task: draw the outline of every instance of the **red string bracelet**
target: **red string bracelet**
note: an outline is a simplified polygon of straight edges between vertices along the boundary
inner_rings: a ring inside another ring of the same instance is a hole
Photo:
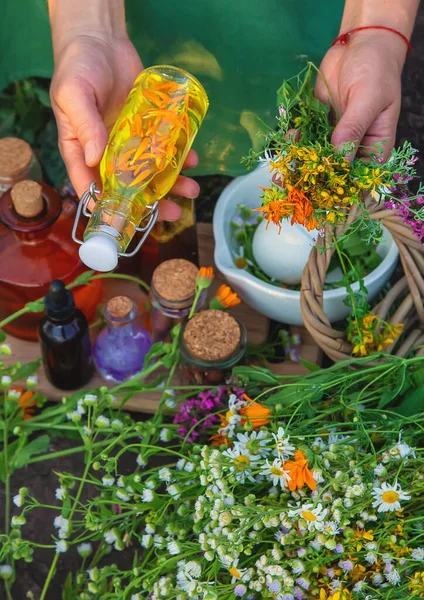
[[[397,35],[402,38],[402,40],[406,43],[407,47],[407,53],[409,53],[411,49],[411,44],[407,37],[399,31],[393,28],[385,26],[380,26],[377,25],[373,26],[366,26],[355,28],[339,36],[333,41],[332,46],[334,46],[338,43],[343,45],[347,44],[350,36],[352,34],[360,31],[372,29],[377,29],[389,31]]]

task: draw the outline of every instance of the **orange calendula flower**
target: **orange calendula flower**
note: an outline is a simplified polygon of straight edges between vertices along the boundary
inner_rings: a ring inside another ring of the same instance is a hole
[[[229,448],[232,444],[231,440],[225,435],[221,434],[218,433],[210,437],[209,440],[210,441],[212,446],[220,446],[225,444]]]
[[[227,308],[231,308],[237,306],[241,301],[237,294],[231,290],[232,289],[228,286],[224,284],[218,288],[216,296],[212,299],[210,303],[210,307],[218,310],[222,310]]]
[[[280,200],[272,200],[261,207],[253,210],[258,212],[262,212],[265,216],[268,223],[267,227],[271,222],[278,226],[280,232],[281,230],[281,220],[288,217],[292,216],[294,208],[292,204],[286,201]]]
[[[294,491],[302,488],[305,484],[312,490],[316,490],[316,483],[309,468],[307,459],[304,453],[299,449],[294,452],[294,460],[284,461],[283,466],[284,470],[288,472],[290,477],[288,484],[290,491]]]
[[[271,410],[267,407],[259,403],[252,400],[245,394],[242,398],[249,403],[241,407],[240,412],[242,417],[241,424],[243,425],[247,422],[251,424],[254,429],[256,429],[269,424],[270,420]]]
[[[34,396],[34,392],[30,390],[24,391],[24,388],[18,387],[12,387],[13,391],[20,393],[17,403],[18,403],[23,416],[23,420],[27,420],[33,417],[35,412],[36,402],[33,398]]]
[[[214,271],[212,267],[201,267],[199,270],[196,281],[198,287],[204,289],[209,287],[213,279],[214,275]]]
[[[312,204],[304,193],[291,185],[287,184],[286,186],[289,191],[288,198],[289,201],[294,204],[294,211],[292,216],[291,225],[297,223],[307,228],[308,232],[314,229],[318,226],[318,222],[314,216],[314,210]]]

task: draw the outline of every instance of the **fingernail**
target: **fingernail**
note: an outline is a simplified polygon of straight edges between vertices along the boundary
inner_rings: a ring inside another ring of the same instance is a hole
[[[97,154],[97,146],[95,142],[93,141],[89,141],[86,145],[84,150],[85,160],[87,166],[94,166],[92,165],[96,162]]]

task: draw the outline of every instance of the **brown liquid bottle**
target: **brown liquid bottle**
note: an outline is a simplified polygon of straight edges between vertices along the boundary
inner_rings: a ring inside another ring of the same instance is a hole
[[[53,281],[45,298],[45,316],[40,323],[39,332],[44,368],[49,381],[56,387],[63,390],[73,390],[81,387],[88,382],[93,372],[93,368],[88,323],[82,312],[76,308],[72,294],[65,286],[62,281]]]
[[[57,191],[46,184],[40,184],[33,181],[21,181],[4,193],[0,200],[0,321],[21,309],[28,303],[42,298],[47,292],[51,281],[61,279],[67,285],[86,270],[79,258],[77,249],[71,236],[76,207],[74,203],[63,201]],[[90,321],[95,315],[96,309],[101,299],[102,289],[101,281],[97,280],[89,284],[75,289],[75,303]],[[38,324],[42,315],[38,313],[28,313],[5,326],[5,330],[14,336],[29,340],[36,341]]]

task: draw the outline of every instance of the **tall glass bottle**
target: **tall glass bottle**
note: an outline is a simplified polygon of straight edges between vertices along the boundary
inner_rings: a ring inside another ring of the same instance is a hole
[[[111,134],[99,168],[103,190],[90,218],[84,234],[84,240],[80,249],[80,257],[84,263],[95,270],[108,271],[116,267],[119,255],[133,255],[138,251],[157,219],[157,201],[165,196],[173,187],[208,108],[208,100],[205,90],[193,76],[182,70],[171,66],[160,66],[147,69],[139,74]],[[137,247],[131,254],[124,254],[136,231],[142,231],[143,235]],[[84,206],[85,213],[90,196],[95,198],[95,190],[93,185],[81,201],[80,212]],[[82,241],[73,236],[78,243]]]

